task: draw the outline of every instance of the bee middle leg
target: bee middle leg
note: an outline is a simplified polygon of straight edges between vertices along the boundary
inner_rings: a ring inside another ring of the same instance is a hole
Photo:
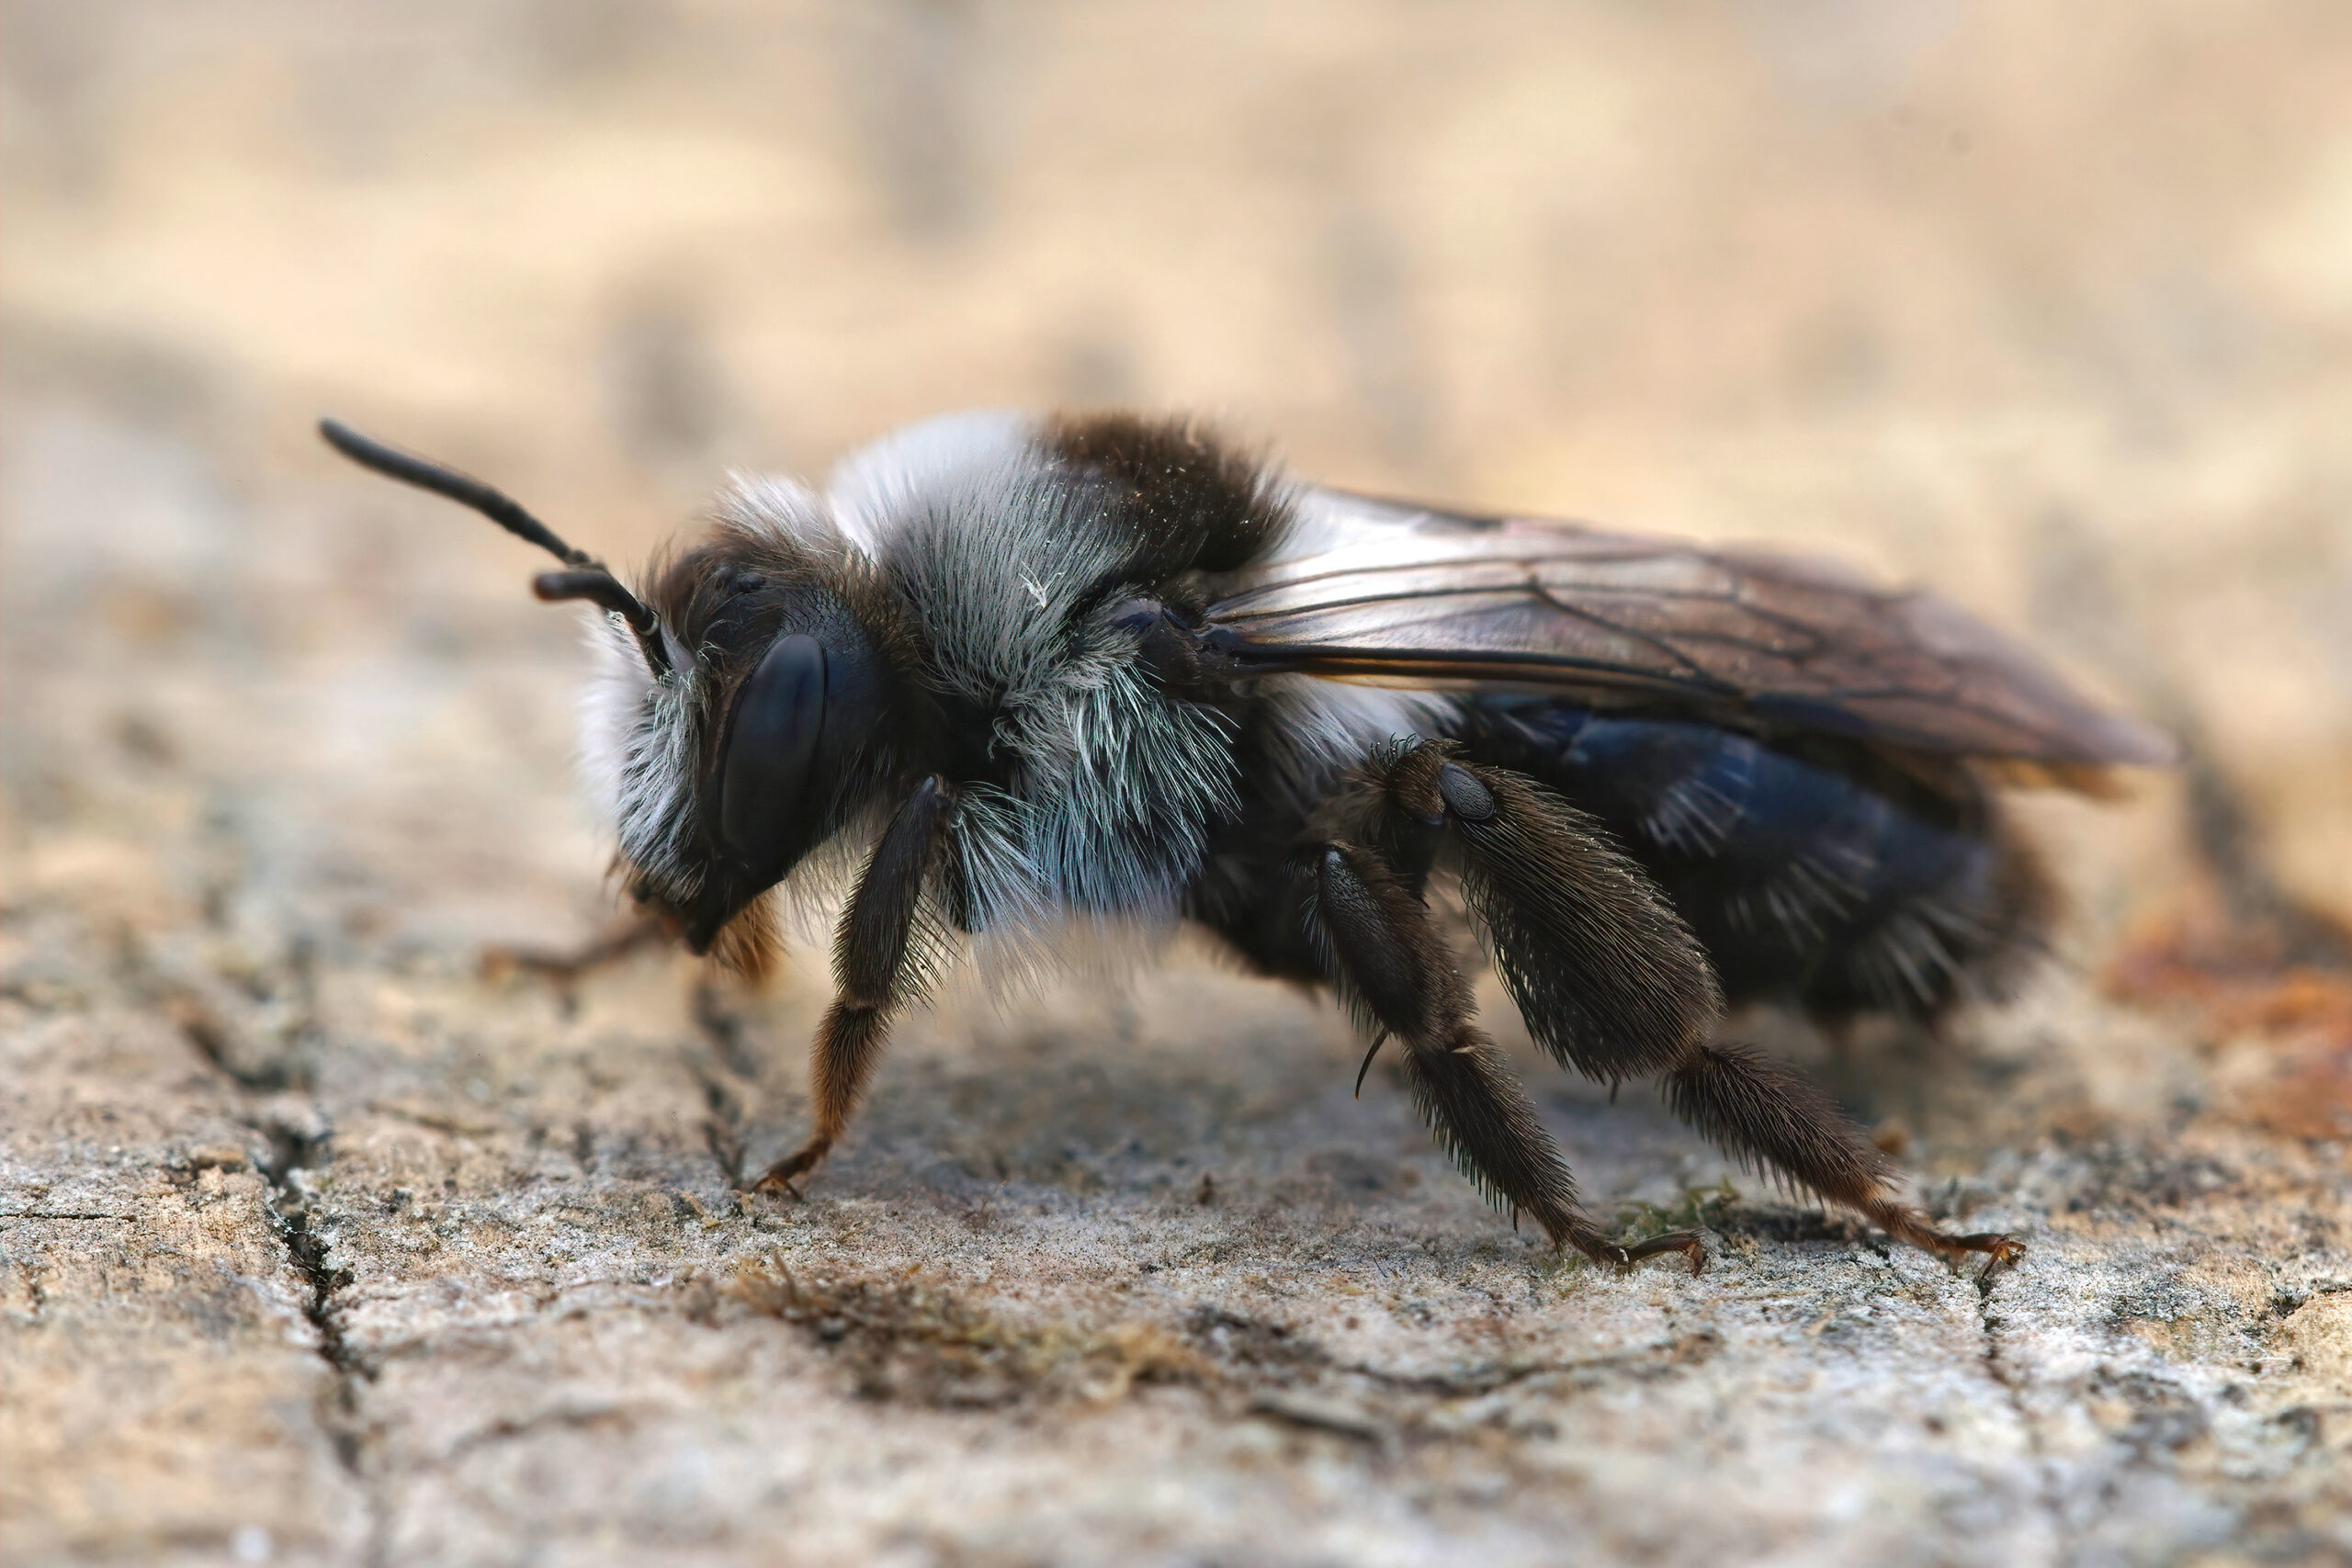
[[[645,948],[675,940],[674,923],[659,915],[640,910],[619,919],[599,935],[572,949],[561,950],[503,944],[486,947],[477,960],[481,977],[497,982],[520,972],[546,980],[568,999],[574,998],[578,985],[590,975],[617,964]]]
[[[1555,1245],[1571,1246],[1596,1260],[1623,1265],[1667,1252],[1681,1252],[1696,1272],[1704,1267],[1705,1253],[1694,1234],[1676,1233],[1622,1247],[1599,1229],[1583,1212],[1570,1170],[1493,1044],[1473,1021],[1469,989],[1419,895],[1374,852],[1360,845],[1337,840],[1323,844],[1304,874],[1309,925],[1319,939],[1329,972],[1363,1026],[1397,1040],[1413,1098],[1441,1144],[1489,1198],[1533,1218]]]

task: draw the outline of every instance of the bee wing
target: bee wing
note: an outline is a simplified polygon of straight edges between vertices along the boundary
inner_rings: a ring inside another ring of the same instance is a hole
[[[1883,592],[1832,564],[1747,550],[1713,550],[1539,519],[1468,517],[1317,489],[1297,494],[1298,531],[1280,558],[1249,573],[1206,612],[1210,627],[1243,669],[1281,670],[1382,684],[1588,695],[1596,702],[1668,709],[1773,733],[1829,733],[1922,751],[2013,760],[2061,769],[2170,762],[2177,748],[2163,732],[2090,705],[2028,650],[1942,599],[1922,592]]]

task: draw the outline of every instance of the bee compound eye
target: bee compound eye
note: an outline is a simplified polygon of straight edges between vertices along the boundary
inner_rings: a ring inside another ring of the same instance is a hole
[[[786,849],[807,838],[800,818],[811,802],[810,778],[825,711],[827,660],[823,647],[810,636],[797,634],[776,639],[736,699],[722,763],[718,817],[720,837],[754,871],[772,879],[784,874]]]

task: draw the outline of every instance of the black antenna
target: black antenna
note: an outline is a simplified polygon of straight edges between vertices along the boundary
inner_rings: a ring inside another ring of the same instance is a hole
[[[372,471],[457,502],[485,515],[514,535],[550,552],[573,570],[543,573],[534,581],[534,592],[543,601],[585,599],[623,618],[634,633],[650,671],[659,679],[673,670],[657,616],[598,559],[571,547],[503,492],[452,468],[379,442],[332,418],[322,418],[318,426],[320,435],[340,454]]]

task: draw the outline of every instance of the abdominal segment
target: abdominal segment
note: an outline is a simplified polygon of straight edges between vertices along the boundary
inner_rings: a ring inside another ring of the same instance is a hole
[[[1962,762],[1914,764],[1844,742],[1777,744],[1689,719],[1610,716],[1553,699],[1485,698],[1469,704],[1464,741],[1478,759],[1532,774],[1602,821],[1665,890],[1706,949],[1730,1002],[1786,1002],[1832,1024],[1871,1011],[1933,1019],[1961,1002],[2003,994],[2043,942],[2052,902],[2049,883],[2030,851],[2003,824],[1995,797]]]

